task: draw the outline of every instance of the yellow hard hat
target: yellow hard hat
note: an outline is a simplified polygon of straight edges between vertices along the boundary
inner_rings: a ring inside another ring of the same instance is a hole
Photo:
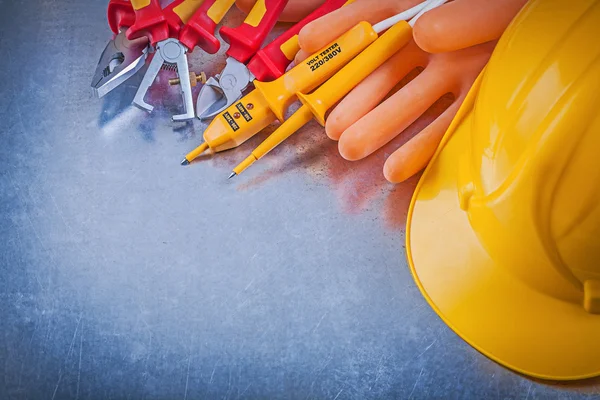
[[[581,379],[600,375],[600,0],[533,0],[526,5],[503,35],[488,65],[474,85],[417,186],[410,208],[407,226],[407,253],[412,273],[423,295],[441,318],[463,339],[490,358],[516,371],[539,378],[563,380]]]

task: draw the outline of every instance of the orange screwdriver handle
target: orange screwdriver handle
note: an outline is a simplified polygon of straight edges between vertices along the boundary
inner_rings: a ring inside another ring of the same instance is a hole
[[[242,63],[246,63],[260,48],[277,21],[277,20],[287,3],[287,0],[258,0],[242,24],[236,28],[222,27],[220,31],[222,37],[230,46],[226,54]]]
[[[132,40],[146,35],[153,46],[158,42],[165,40],[169,37],[169,25],[158,0],[131,0],[136,16],[135,23],[127,30],[127,38]]]

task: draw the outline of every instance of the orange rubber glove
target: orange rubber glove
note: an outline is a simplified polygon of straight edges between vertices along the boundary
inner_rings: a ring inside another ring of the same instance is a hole
[[[404,181],[423,169],[432,157],[442,137],[455,115],[472,84],[489,59],[497,39],[526,1],[522,0],[456,0],[427,13],[416,22],[414,29],[414,41],[378,69],[346,96],[327,118],[326,131],[330,139],[339,140],[339,152],[346,160],[357,160],[367,157],[397,136],[416,120],[445,93],[453,93],[455,100],[439,117],[394,152],[385,162],[384,173],[387,180],[395,183]],[[306,26],[299,35],[301,51],[297,56],[298,61],[361,20],[377,22],[417,4],[419,0],[388,1],[358,0],[356,2],[319,19]],[[422,72],[405,86],[384,100],[398,82],[417,67],[423,68]]]
[[[410,45],[401,50],[387,63],[379,68],[347,95],[331,113],[326,122],[326,132],[331,139],[339,140],[339,152],[345,159],[353,161],[367,157],[393,139],[415,121],[441,97],[447,93],[452,93],[455,99],[441,115],[392,154],[386,161],[384,167],[384,176],[391,182],[402,182],[424,168],[433,155],[442,137],[476,78],[489,59],[495,44],[491,42],[452,52],[433,54],[424,52],[413,41]],[[381,102],[388,93],[402,78],[417,67],[425,68],[419,75],[386,100]]]
[[[359,160],[371,154],[397,136],[416,120],[445,93],[452,93],[455,99],[441,115],[393,153],[385,162],[384,175],[390,182],[402,182],[423,169],[429,161],[473,82],[488,60],[494,47],[495,42],[527,0],[455,0],[426,13],[416,22],[413,33],[414,41],[385,63],[345,97],[326,119],[326,130],[328,137],[339,141],[339,153],[348,160]],[[296,62],[301,61],[361,21],[376,23],[414,6],[423,0],[358,0],[305,26],[298,36],[301,48],[296,57]],[[321,4],[324,0],[290,0],[282,17],[285,21],[297,21]],[[420,75],[386,99],[398,82],[417,67],[424,68]],[[237,0],[241,10],[249,9],[255,0]]]

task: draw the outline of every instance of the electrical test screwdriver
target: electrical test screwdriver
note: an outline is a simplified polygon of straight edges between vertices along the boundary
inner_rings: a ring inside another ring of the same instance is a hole
[[[221,113],[242,97],[247,88],[256,80],[264,82],[275,80],[284,74],[300,48],[298,36],[303,27],[315,20],[353,2],[355,0],[325,0],[322,5],[288,29],[265,47],[259,49],[262,42],[254,41],[252,46],[246,46],[245,51],[238,50],[233,52],[228,51],[228,57],[225,68],[219,75],[209,79],[200,91],[197,101],[197,115],[199,119],[204,120],[211,118]],[[245,44],[249,42],[245,32],[236,33],[225,27],[221,31],[222,38],[228,42],[235,38],[243,37]]]
[[[331,43],[327,47],[292,69],[276,80],[269,83],[254,81],[256,89],[224,111],[213,120],[204,133],[205,142],[187,155],[181,164],[186,165],[209,148],[217,152],[237,147],[276,120],[284,121],[284,112],[296,99],[296,93],[300,91],[311,90],[323,82],[359,53],[377,38],[377,34],[367,22],[362,22]]]
[[[205,142],[184,157],[181,165],[186,165],[208,149],[218,152],[237,147],[276,120],[283,122],[286,110],[297,99],[296,92],[309,92],[324,82],[378,38],[378,33],[388,28],[390,24],[383,24],[387,22],[410,18],[428,6],[429,0],[414,7],[374,26],[367,22],[361,22],[276,80],[271,82],[254,82],[255,90],[231,106],[215,118],[203,134]]]
[[[419,17],[431,9],[443,4],[446,0],[436,0],[427,2],[427,7],[420,9],[416,8],[408,10],[376,25],[373,29],[383,31],[393,24],[384,34],[331,78],[311,94],[296,93],[303,105],[274,132],[257,147],[247,158],[234,168],[229,178],[238,175],[314,118],[324,127],[326,112],[362,81],[409,42],[412,37],[412,26]],[[410,23],[403,20],[416,16]]]

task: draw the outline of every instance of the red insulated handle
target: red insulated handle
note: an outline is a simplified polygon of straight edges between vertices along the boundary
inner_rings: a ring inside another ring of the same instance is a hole
[[[243,23],[236,28],[222,27],[220,31],[222,38],[231,45],[226,53],[240,62],[245,63],[259,50],[266,37],[272,29],[288,0],[257,0],[254,6]]]
[[[248,64],[248,68],[257,79],[264,82],[271,81],[276,79],[285,73],[286,69],[293,60],[299,48],[297,35],[304,26],[313,21],[327,14],[340,8],[346,4],[349,0],[326,0],[324,4],[293,26],[287,31],[257,53]]]
[[[179,33],[184,26],[184,21],[182,21],[179,15],[175,13],[174,9],[179,6],[187,0],[174,0],[173,2],[163,9],[163,15],[165,16],[167,23],[169,27],[169,37],[178,37]]]
[[[153,46],[158,42],[165,40],[169,37],[169,25],[158,0],[131,0],[135,13],[136,19],[134,24],[127,30],[127,38],[132,40],[146,35]]]
[[[133,25],[135,21],[135,14],[132,6],[129,0],[110,0],[108,5],[107,12],[107,16],[109,25],[111,30],[117,35],[122,27],[129,27]]]
[[[219,39],[215,37],[215,31],[217,24],[208,14],[208,12],[217,0],[205,0],[200,7],[194,14],[184,27],[179,36],[180,42],[186,46],[191,53],[196,46],[201,48],[209,54],[215,54],[220,48],[220,43]]]

